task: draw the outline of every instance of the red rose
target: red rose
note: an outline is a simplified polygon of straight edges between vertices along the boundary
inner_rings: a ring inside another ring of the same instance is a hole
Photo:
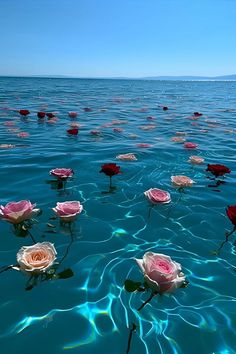
[[[195,112],[192,114],[196,117],[199,117],[203,115],[201,114],[203,113]]]
[[[236,205],[231,205],[233,206],[228,206],[226,210],[226,213],[228,217],[234,226],[236,226]]]
[[[119,174],[121,173],[120,168],[120,166],[117,166],[116,163],[108,163],[101,166],[101,168],[100,173],[104,173],[108,176],[113,177],[111,176]]]
[[[208,164],[208,166],[206,170],[207,171],[211,172],[215,177],[223,176],[225,173],[229,173],[232,171],[229,168],[224,165],[218,164]]]
[[[73,135],[77,135],[79,130],[76,128],[72,129],[68,129],[67,132],[68,134]]]
[[[23,110],[19,110],[20,115],[26,116],[31,113],[30,112],[30,111],[25,109],[21,109]]]
[[[55,117],[55,115],[54,114],[49,112],[50,113],[46,113],[46,114],[49,119]]]
[[[38,118],[44,118],[46,114],[45,112],[38,112],[37,114]]]

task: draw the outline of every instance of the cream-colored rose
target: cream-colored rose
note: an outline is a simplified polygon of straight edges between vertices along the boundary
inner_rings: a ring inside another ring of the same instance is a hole
[[[19,266],[19,270],[27,272],[32,272],[36,273],[45,272],[48,268],[52,266],[56,258],[57,253],[55,249],[53,244],[48,242],[44,242],[40,243],[37,243],[32,246],[25,246],[21,247],[17,254],[17,261]]]
[[[196,183],[193,180],[186,176],[182,175],[178,175],[176,176],[171,176],[171,180],[173,184],[177,187],[182,188],[187,187],[191,187],[193,183]]]

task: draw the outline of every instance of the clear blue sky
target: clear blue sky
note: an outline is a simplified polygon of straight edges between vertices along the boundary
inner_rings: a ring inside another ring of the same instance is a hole
[[[82,77],[98,77],[123,76],[134,77],[168,75],[213,75],[236,74],[236,0],[0,0],[0,75],[66,75]]]

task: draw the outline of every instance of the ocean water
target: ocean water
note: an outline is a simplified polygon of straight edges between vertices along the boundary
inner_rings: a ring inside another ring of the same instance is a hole
[[[89,354],[95,351],[106,354],[126,354],[129,334],[133,324],[138,326],[131,339],[130,354],[236,354],[236,251],[235,247],[236,233],[226,239],[225,234],[234,228],[225,212],[226,206],[236,204],[236,82],[197,82],[23,78],[0,78],[0,201],[2,206],[11,201],[29,200],[42,210],[41,215],[36,216],[30,232],[36,242],[50,241],[56,247],[60,273],[68,268],[73,275],[64,280],[54,278],[39,282],[27,290],[29,276],[12,269],[1,272],[0,320],[0,345],[2,354],[52,354],[73,353]],[[188,287],[178,289],[171,295],[155,296],[139,313],[138,308],[149,297],[150,292],[128,292],[123,288],[126,278],[142,282],[143,276],[134,259],[141,258],[148,251],[169,255],[175,261],[180,263],[189,283]],[[1,220],[0,225],[1,234],[0,251],[1,267],[16,264],[16,254],[21,247],[33,245],[31,236],[19,237],[11,224]],[[56,202],[79,200],[84,209],[72,226],[61,225],[52,210]],[[170,204],[151,206],[143,193],[153,187],[169,191],[172,200]],[[48,171],[57,167],[73,168],[75,174],[62,189],[58,189]],[[206,168],[208,164],[225,164],[232,172],[220,180],[226,182],[217,186]],[[118,163],[122,173],[112,177],[113,189],[109,191],[109,178],[100,171],[101,165],[108,162]],[[181,193],[171,182],[172,175],[186,175],[196,182]],[[199,145],[195,150],[185,149],[183,143],[171,140],[177,136]],[[37,111],[54,112],[58,120],[37,119]],[[138,161],[120,161],[115,156],[126,153],[134,153]],[[193,165],[187,161],[192,154],[205,158],[203,165]],[[80,124],[78,136],[72,136],[66,132],[74,122]],[[26,117],[20,117],[19,109],[28,109],[31,113]],[[78,112],[77,119],[68,117],[69,110]],[[198,119],[194,119],[193,112],[204,114]],[[90,134],[92,130],[99,130],[99,135]],[[149,144],[146,148],[138,144]],[[165,112],[162,106],[169,106]],[[85,107],[92,109],[86,113]]]

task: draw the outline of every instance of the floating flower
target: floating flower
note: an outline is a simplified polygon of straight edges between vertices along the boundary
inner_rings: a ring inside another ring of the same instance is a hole
[[[226,213],[228,217],[234,226],[236,226],[236,205],[231,205],[233,206],[228,206],[226,210]]]
[[[167,111],[168,109],[168,107],[167,106],[163,106],[162,110],[163,108],[163,111]]]
[[[91,108],[87,107],[86,107],[82,109],[86,112],[91,112],[93,110]]]
[[[50,119],[55,117],[55,114],[50,112],[49,112],[45,114],[47,115],[46,116]]]
[[[13,224],[17,224],[21,223],[26,220],[30,219],[38,213],[39,209],[34,209],[35,205],[37,204],[33,204],[29,201],[25,200],[22,200],[18,202],[9,202],[5,207],[1,205],[0,208],[0,218],[9,222]]]
[[[69,117],[72,118],[76,118],[78,114],[77,112],[71,111],[72,112],[68,112]]]
[[[121,173],[120,168],[120,166],[117,166],[116,163],[107,163],[101,166],[101,168],[100,173],[104,173],[108,176],[111,177],[113,176]]]
[[[146,252],[142,259],[135,259],[143,274],[144,275],[144,279],[150,288],[159,293],[170,293],[184,285],[186,281],[185,276],[182,272],[182,269],[180,264],[174,261],[167,255],[150,252]]]
[[[127,161],[137,161],[137,160],[136,156],[132,153],[128,153],[126,154],[121,154],[116,156],[116,159]]]
[[[0,148],[3,149],[8,149],[13,148],[16,146],[12,144],[0,144]]]
[[[152,188],[144,192],[144,194],[147,198],[152,204],[163,204],[170,203],[171,199],[170,194],[166,191],[160,189],[154,188]]]
[[[204,158],[203,158],[199,156],[190,156],[189,160],[187,161],[193,164],[202,164],[204,162]]]
[[[50,171],[50,175],[54,175],[53,176],[59,179],[66,179],[73,176],[74,172],[72,169],[68,168],[55,168]]]
[[[41,119],[45,117],[46,115],[46,113],[44,112],[38,112],[37,115],[37,117]]]
[[[68,129],[67,132],[69,135],[78,135],[78,130],[79,132],[78,128],[74,128],[72,129]]]
[[[120,168],[121,167],[115,164],[117,163],[107,163],[101,166],[100,174],[101,173],[106,173],[104,174],[110,177],[110,186],[109,184],[110,190],[112,187],[112,176],[116,175],[121,173]]]
[[[147,143],[138,143],[136,146],[140,148],[148,148],[152,147],[152,145]]]
[[[195,117],[199,117],[203,115],[203,114],[198,112],[194,112],[193,114]]]
[[[193,183],[196,183],[193,180],[186,176],[182,175],[178,175],[174,176],[171,176],[171,180],[174,185],[180,188],[189,187],[191,187]]]
[[[53,210],[60,218],[63,222],[71,222],[75,220],[77,216],[78,215],[82,212],[83,208],[79,201],[68,201],[64,202],[61,202],[63,203],[57,202],[56,208],[52,208]]]
[[[115,132],[119,132],[117,133],[123,132],[124,129],[120,127],[115,127],[117,128],[113,128],[114,133]]]
[[[90,134],[96,136],[98,136],[102,133],[98,130],[92,130],[91,132],[90,130]]]
[[[23,138],[29,137],[30,134],[26,132],[19,132],[17,135],[18,137]]]
[[[190,149],[194,149],[198,147],[198,144],[190,142],[185,142],[184,144],[184,148]]]
[[[215,177],[217,177],[225,175],[226,173],[230,173],[231,171],[227,166],[219,164],[208,164],[207,167],[206,171],[208,171],[212,173]]]
[[[26,115],[30,114],[30,111],[25,109],[20,109],[22,110],[19,110],[20,115],[24,116],[28,116]]]
[[[175,136],[171,138],[171,141],[179,143],[181,143],[185,142],[185,139],[181,137]]]
[[[19,265],[19,270],[31,273],[39,273],[44,272],[50,268],[53,264],[56,258],[57,253],[55,249],[53,244],[49,242],[43,242],[41,243],[37,243],[32,246],[25,246],[21,247],[17,254],[17,261]]]

